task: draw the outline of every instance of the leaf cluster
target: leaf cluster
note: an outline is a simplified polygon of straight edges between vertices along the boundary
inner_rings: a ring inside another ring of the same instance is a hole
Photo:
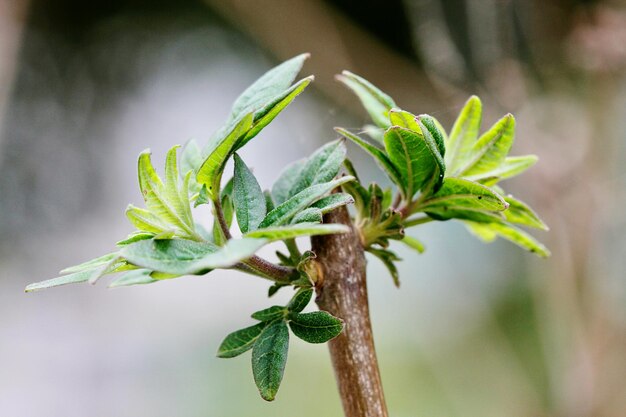
[[[306,313],[301,313],[309,303],[313,294],[313,288],[300,288],[286,306],[273,306],[253,313],[251,317],[260,323],[231,333],[225,338],[218,350],[217,357],[228,358],[239,356],[252,348],[252,369],[255,382],[262,398],[268,401],[274,400],[281,383],[288,355],[289,341],[289,328],[294,335],[308,343],[324,343],[339,335],[343,328],[343,321],[324,311],[318,311]]]
[[[365,79],[346,71],[337,78],[358,96],[376,127],[368,126],[364,128],[370,140],[342,128],[336,128],[337,132],[370,154],[395,186],[398,194],[391,201],[392,189],[384,190],[374,183],[367,189],[358,182],[344,185],[343,189],[354,197],[356,210],[355,222],[359,228],[364,247],[387,266],[397,285],[399,280],[394,262],[400,259],[388,248],[390,239],[401,241],[421,253],[425,247],[414,238],[405,235],[404,229],[437,220],[442,221],[453,219],[462,221],[473,234],[487,242],[502,237],[542,257],[548,256],[550,251],[518,225],[547,230],[546,226],[528,205],[503,191],[498,182],[520,174],[537,162],[535,155],[515,157],[508,156],[514,140],[515,120],[511,114],[505,115],[485,132],[479,135],[482,113],[482,105],[478,97],[472,96],[462,109],[449,134],[435,118],[426,114],[416,115],[398,108],[393,99]],[[355,169],[346,161],[346,169],[356,177]]]

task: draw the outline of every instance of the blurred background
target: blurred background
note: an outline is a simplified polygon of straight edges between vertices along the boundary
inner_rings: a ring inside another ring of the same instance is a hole
[[[269,405],[259,398],[251,376],[249,354],[234,360],[218,360],[214,353],[226,333],[251,324],[249,313],[288,298],[266,299],[267,282],[229,271],[116,290],[80,285],[24,295],[24,285],[55,276],[58,270],[110,251],[131,229],[123,214],[127,203],[142,204],[136,181],[135,159],[148,146],[160,168],[167,148],[192,138],[204,141],[223,123],[236,96],[265,70],[300,52],[313,53],[301,75],[316,74],[315,84],[242,152],[264,186],[269,188],[283,166],[334,138],[333,125],[358,128],[368,119],[357,100],[332,77],[345,68],[370,79],[410,112],[434,114],[448,129],[469,93],[484,99],[484,129],[508,111],[519,119],[514,154],[537,154],[541,161],[518,181],[509,181],[507,190],[534,206],[552,230],[535,234],[551,248],[553,257],[543,261],[504,241],[484,246],[453,221],[427,225],[410,232],[428,245],[421,257],[399,249],[405,260],[401,267],[402,288],[397,291],[386,271],[375,259],[370,259],[369,282],[375,336],[390,413],[393,417],[626,417],[626,217],[624,213],[626,174],[626,3],[614,1],[572,0],[327,0],[105,0],[0,0],[0,234],[0,399],[0,415],[25,417],[226,416],[341,416],[341,408],[326,347],[292,340],[286,375],[277,400]],[[367,181],[385,181],[372,162],[353,146],[348,151]]]

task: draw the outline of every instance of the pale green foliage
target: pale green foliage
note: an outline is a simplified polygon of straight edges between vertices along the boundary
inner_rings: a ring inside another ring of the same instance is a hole
[[[398,109],[393,99],[363,78],[346,71],[337,78],[357,94],[376,126],[364,127],[373,143],[339,127],[335,129],[343,138],[324,145],[307,158],[287,166],[270,189],[265,191],[238,152],[278,115],[314,80],[312,76],[295,81],[308,55],[301,54],[267,72],[237,98],[224,125],[219,128],[204,147],[193,139],[186,144],[178,162],[176,145],[167,152],[163,177],[158,175],[147,149],[138,158],[138,183],[146,208],[129,206],[125,214],[136,229],[116,244],[118,250],[62,271],[60,277],[27,286],[27,292],[66,284],[95,281],[107,274],[124,273],[111,282],[111,288],[160,282],[188,275],[204,275],[215,269],[234,269],[273,281],[269,296],[285,286],[295,288],[295,294],[285,306],[274,305],[251,314],[259,323],[229,334],[218,349],[218,357],[231,358],[252,350],[252,372],[261,396],[269,402],[275,398],[284,374],[289,346],[289,331],[308,343],[324,343],[342,333],[343,321],[323,311],[302,313],[313,297],[317,257],[312,251],[300,252],[296,238],[351,232],[351,226],[324,223],[324,214],[354,203],[353,221],[364,248],[387,266],[395,284],[399,285],[396,254],[389,248],[391,241],[399,241],[421,254],[425,246],[414,237],[405,235],[405,229],[431,220],[461,219],[472,233],[486,242],[500,236],[544,257],[549,250],[514,225],[548,229],[529,206],[505,193],[496,183],[520,173],[537,162],[534,156],[508,157],[514,138],[515,119],[508,114],[479,137],[482,105],[477,97],[471,97],[448,135],[436,119]],[[350,161],[346,159],[345,137],[372,155],[397,189],[362,185]],[[288,252],[276,251],[277,262],[261,258],[256,253],[271,242],[283,242]],[[195,218],[211,210],[214,216],[212,230],[206,231]],[[224,171],[231,157],[235,159],[232,178],[223,184]],[[231,227],[235,220],[241,236],[233,237]],[[192,213],[191,205],[201,208]],[[343,165],[347,175],[340,172]]]
[[[536,156],[508,157],[514,140],[515,120],[509,113],[479,137],[483,106],[477,96],[472,96],[461,111],[448,136],[436,118],[426,115],[416,116],[404,110],[394,108],[393,100],[374,86],[353,74],[344,75],[339,79],[356,93],[376,125],[385,129],[382,135],[374,129],[365,129],[376,142],[372,143],[345,129],[336,128],[337,132],[358,145],[373,157],[397,188],[399,194],[392,206],[381,204],[383,200],[375,188],[366,189],[359,183],[346,184],[342,188],[354,197],[356,210],[356,223],[360,230],[364,247],[386,265],[397,285],[396,256],[387,248],[389,239],[401,241],[420,252],[424,246],[416,240],[404,236],[404,229],[434,220],[458,219],[463,221],[473,233],[485,241],[491,241],[500,236],[540,256],[549,256],[549,251],[532,237],[511,224],[547,229],[545,225],[527,205],[505,194],[496,184],[500,181],[522,173],[536,162]],[[347,159],[344,163],[349,174],[357,176]],[[387,213],[381,217],[381,209]]]

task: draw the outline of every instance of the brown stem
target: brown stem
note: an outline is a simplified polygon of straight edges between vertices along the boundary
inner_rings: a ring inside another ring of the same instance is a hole
[[[316,301],[321,309],[343,319],[345,324],[344,331],[337,337],[329,342],[329,349],[346,417],[388,417],[375,350],[369,314],[368,298],[366,282],[366,264],[363,247],[346,208],[342,207],[326,215],[324,219],[324,223],[337,223],[349,225],[352,229],[351,233],[312,237],[312,248],[321,267],[322,276],[316,283],[318,294]]]

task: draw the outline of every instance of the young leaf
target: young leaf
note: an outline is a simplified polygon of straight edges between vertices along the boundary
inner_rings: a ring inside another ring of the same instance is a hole
[[[91,270],[95,268],[109,264],[113,260],[119,257],[119,255],[117,252],[113,252],[77,265],[63,269],[60,273],[63,274],[69,274],[82,271]]]
[[[400,287],[399,274],[394,262],[401,260],[392,252],[388,250],[384,249],[379,249],[369,248],[368,251],[377,257],[387,268],[390,273],[393,280],[395,286],[399,288]]]
[[[189,207],[189,197],[187,192],[183,197],[179,191],[179,175],[177,163],[177,151],[180,145],[176,145],[169,150],[166,156],[165,175],[164,196],[171,205],[175,213],[183,220],[186,225],[188,225],[193,222],[190,217],[190,212],[185,209]]]
[[[154,238],[155,234],[153,233],[148,232],[136,231],[127,236],[127,238],[116,242],[116,246],[121,247],[141,240],[145,240]]]
[[[350,230],[347,226],[339,224],[325,224],[303,223],[266,228],[262,228],[248,233],[243,236],[247,238],[265,239],[271,241],[289,239],[301,236],[326,235],[331,234],[346,233]]]
[[[470,149],[470,156],[460,172],[465,176],[469,176],[483,173],[491,171],[499,167],[505,159],[510,150],[514,140],[515,120],[511,114],[508,114],[497,122],[486,132],[478,140]]]
[[[200,188],[197,196],[194,203],[194,208],[200,206],[200,205],[209,204],[211,200],[210,197],[211,197],[208,191],[206,184],[203,184]]]
[[[320,148],[307,160],[306,164],[300,172],[298,178],[293,185],[289,192],[289,198],[303,190],[313,185],[325,183],[335,178],[345,158],[346,150],[343,140],[338,140],[327,144]]]
[[[498,234],[494,230],[489,227],[489,224],[479,223],[472,221],[463,221],[468,231],[476,237],[486,243],[492,242],[497,238]]]
[[[323,219],[323,212],[318,208],[310,207],[306,209],[295,215],[291,221],[291,224],[304,223],[322,223]]]
[[[514,198],[514,197],[510,195],[504,198],[509,205],[508,209],[503,213],[509,222],[526,226],[547,230],[549,229],[545,224],[530,207],[521,201]]]
[[[271,321],[280,318],[284,317],[287,311],[285,307],[276,305],[256,312],[251,315],[252,318],[261,321]]]
[[[265,201],[266,213],[269,212],[275,208],[275,204],[270,191],[266,189],[263,193]]]
[[[312,75],[301,80],[290,88],[276,97],[264,107],[256,112],[255,111],[252,127],[237,143],[235,149],[240,149],[259,133],[264,128],[298,96],[314,79]]]
[[[355,93],[358,97],[376,125],[385,128],[389,127],[388,113],[391,108],[396,107],[394,100],[368,81],[361,77],[348,71],[344,71],[335,78],[343,83]]]
[[[181,154],[180,165],[180,171],[183,178],[189,172],[195,173],[197,169],[202,165],[203,159],[202,151],[198,143],[195,139],[190,139],[185,145]]]
[[[390,112],[390,120],[392,125],[405,128],[419,135],[425,135],[430,132],[430,137],[425,140],[431,140],[436,147],[441,157],[444,157],[445,151],[444,130],[439,126],[441,126],[432,116],[426,115],[415,116],[415,115],[409,112],[398,109],[392,109]],[[440,163],[441,167],[445,166],[442,160]]]
[[[299,55],[271,69],[262,76],[244,91],[236,100],[233,105],[231,112],[231,120],[236,119],[245,114],[256,111],[263,107],[290,87],[303,66],[304,62],[310,55],[308,53]]]
[[[283,320],[273,322],[263,329],[255,343],[252,352],[252,369],[255,382],[259,390],[261,397],[267,401],[274,400],[282,379],[287,359],[289,342],[289,334],[287,326]]]
[[[145,269],[138,269],[127,272],[109,284],[109,288],[113,288],[125,286],[140,285],[152,283],[159,281],[151,276],[152,271]]]
[[[116,272],[120,267],[125,267],[122,269],[126,270],[127,262],[118,256],[109,261],[108,263],[97,268],[92,270],[93,272],[89,278],[88,282],[93,285],[104,275]],[[135,267],[132,265],[131,269]]]
[[[220,183],[224,166],[234,150],[238,139],[248,132],[252,125],[253,116],[251,112],[244,116],[224,138],[216,140],[208,151],[207,157],[199,169],[196,177],[197,183],[206,185],[208,191],[214,200],[219,198]]]
[[[313,288],[300,288],[286,306],[288,310],[293,313],[299,313],[304,310],[309,303],[312,297],[313,293]]]
[[[238,155],[235,152],[234,159],[235,163],[234,168],[233,195],[234,206],[240,230],[244,233],[255,230],[266,215],[266,204],[264,195],[255,177]]]
[[[401,242],[405,244],[409,247],[415,250],[420,254],[424,252],[425,248],[423,244],[418,240],[410,236],[406,235],[405,235],[401,241]]]
[[[158,217],[148,210],[136,207],[131,204],[129,204],[126,210],[126,215],[132,225],[140,231],[155,234],[161,233],[170,227]]]
[[[440,124],[431,116],[426,114],[417,116],[416,121],[420,128],[427,142],[433,142],[437,148],[442,159],[439,164],[444,172],[445,170],[445,165],[443,158],[445,155],[445,149],[444,130],[440,128]]]
[[[102,261],[102,257],[94,259],[94,264],[90,267],[79,270],[70,268],[70,270],[77,270],[75,272],[55,278],[35,283],[30,284],[25,288],[25,292],[30,292],[53,287],[75,283],[88,282],[93,282],[103,275],[112,272],[115,268],[116,264],[120,259],[119,254],[117,254],[104,263]]]
[[[251,349],[268,323],[258,323],[258,324],[230,333],[223,341],[218,349],[217,356],[221,358],[232,358],[242,354]]]
[[[550,251],[533,237],[525,232],[513,226],[501,223],[494,223],[487,225],[490,229],[497,233],[497,235],[512,242],[521,247],[541,257],[545,258],[550,256]]]
[[[290,164],[284,169],[275,183],[272,188],[272,196],[275,204],[278,205],[286,201],[290,196],[290,191],[299,177],[302,170],[306,164],[306,159],[301,159]]]
[[[383,145],[384,141],[384,131],[385,129],[374,125],[368,124],[367,124],[362,127],[362,132],[369,136],[371,138],[375,141],[382,145]]]
[[[464,176],[468,179],[481,182],[488,186],[497,183],[497,182],[520,174],[535,164],[539,159],[534,155],[525,155],[527,156],[506,157],[503,163],[493,170],[474,175]]]
[[[354,203],[354,200],[352,196],[346,193],[334,193],[315,202],[311,207],[320,209],[321,213],[325,214],[339,207],[350,204]]]
[[[440,163],[441,156],[434,144],[430,144],[425,140],[423,136],[401,127],[390,127],[385,134],[385,147],[391,161],[398,171],[406,190],[406,197],[409,198],[423,188],[425,184],[434,179],[438,182],[443,175]]]
[[[458,174],[460,168],[464,165],[470,154],[470,150],[478,138],[482,115],[482,105],[480,99],[476,96],[472,96],[466,103],[455,122],[449,136],[446,146],[447,151],[445,157],[445,163],[449,172],[454,175]]]
[[[443,221],[451,219],[469,220],[474,222],[483,223],[502,223],[505,219],[503,212],[494,212],[477,209],[468,208],[460,209],[450,208],[446,206],[440,207],[431,207],[424,210],[426,214],[433,219]]]
[[[140,155],[138,161],[138,172],[140,188],[147,207],[148,211],[162,222],[178,228],[187,233],[191,234],[190,224],[189,220],[181,216],[181,211],[176,209],[180,206],[179,196],[175,191],[171,193],[169,188],[163,184],[161,180],[156,173],[150,159],[150,150],[145,150]]]
[[[299,313],[290,315],[290,320],[289,325],[294,335],[309,343],[324,343],[334,338],[340,334],[343,329],[343,321],[333,316],[325,311],[318,311],[309,313]]]
[[[441,189],[430,198],[426,200],[419,206],[418,210],[425,211],[429,211],[433,208],[441,208],[445,207],[448,210],[472,210],[501,211],[506,209],[508,205],[500,195],[488,188],[478,183],[459,178],[447,178],[444,183]]]
[[[373,145],[356,135],[342,128],[336,127],[335,131],[344,137],[349,139],[358,145],[372,156],[380,167],[385,171],[391,181],[397,185],[403,192],[406,196],[406,185],[401,176],[398,170],[384,151]]]
[[[202,274],[217,268],[227,268],[249,258],[264,245],[268,243],[265,239],[257,239],[245,238],[229,240],[224,247],[218,247],[212,244],[178,239],[155,241],[141,241],[124,247],[121,251],[122,256],[135,265],[156,271],[177,275]]]
[[[354,180],[354,177],[349,176],[345,176],[326,183],[314,185],[303,190],[283,203],[279,205],[266,216],[259,226],[260,229],[272,226],[279,226],[287,223],[300,211],[309,206],[337,187],[341,185]]]

